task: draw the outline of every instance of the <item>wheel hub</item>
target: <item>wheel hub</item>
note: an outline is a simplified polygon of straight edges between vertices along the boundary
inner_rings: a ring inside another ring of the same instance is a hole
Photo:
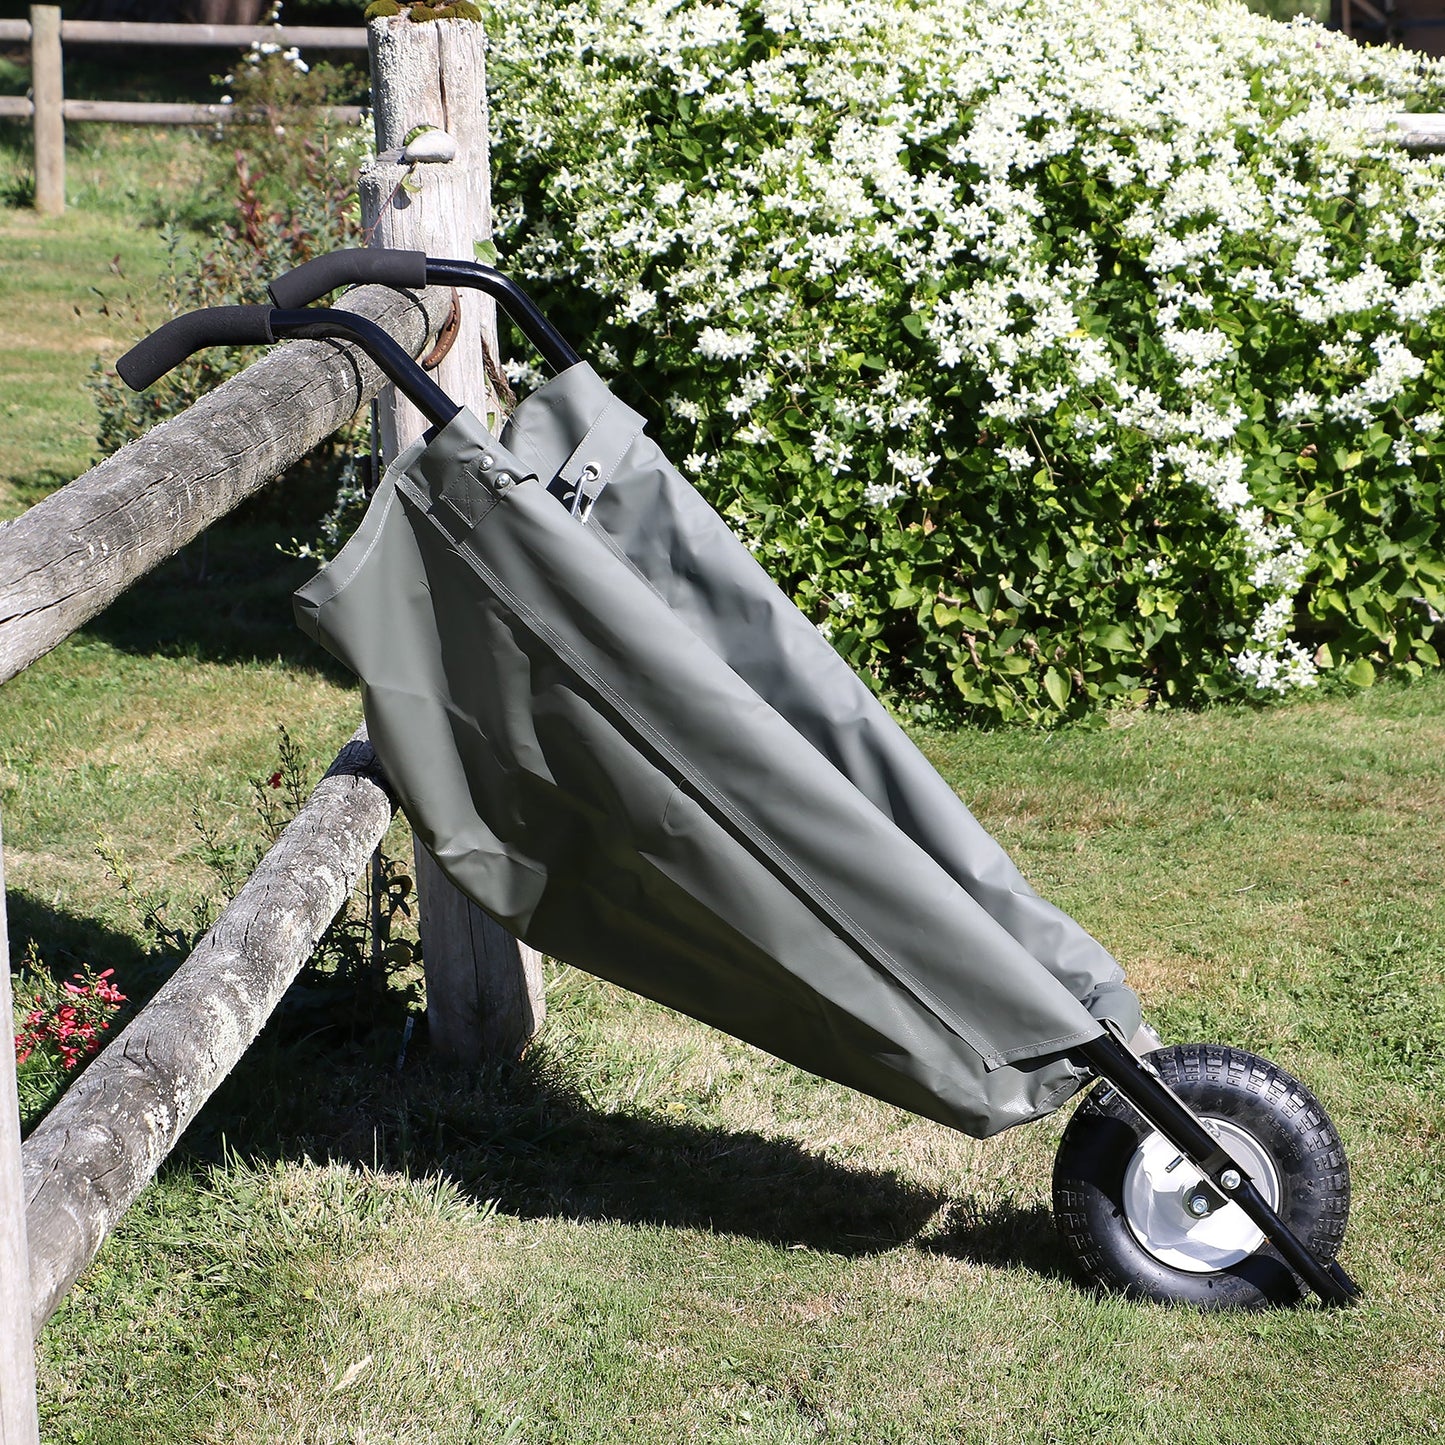
[[[1237,1205],[1223,1198],[1211,1183],[1160,1134],[1153,1131],[1141,1141],[1126,1170],[1123,1195],[1126,1222],[1140,1245],[1160,1262],[1188,1273],[1216,1273],[1249,1258],[1265,1241],[1265,1236]],[[1201,1121],[1239,1163],[1273,1209],[1280,1201],[1279,1177],[1272,1160],[1254,1136],[1230,1120],[1205,1117]]]

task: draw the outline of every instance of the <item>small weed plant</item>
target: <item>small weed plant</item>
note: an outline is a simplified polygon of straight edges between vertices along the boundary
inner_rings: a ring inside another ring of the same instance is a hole
[[[250,779],[252,825],[243,832],[217,827],[197,811],[193,815],[197,854],[215,883],[203,898],[179,905],[169,894],[147,886],[111,841],[103,839],[96,848],[121,894],[128,901],[152,950],[178,962],[190,953],[227,904],[235,897],[309,797],[314,783],[303,752],[284,725],[277,726],[278,766],[268,776]],[[359,1001],[377,994],[400,972],[414,970],[420,956],[419,944],[405,930],[414,915],[415,884],[404,862],[378,848],[369,865],[365,890],[359,890],[330,924],[301,972],[296,1000],[333,1008],[343,994]]]
[[[150,987],[184,961],[307,800],[313,784],[302,751],[283,724],[278,728],[278,765],[268,777],[251,779],[251,827],[239,837],[208,822],[198,810],[193,816],[199,857],[215,883],[203,896],[182,902],[140,877],[113,842],[103,838],[95,848],[126,903],[157,967],[147,971]],[[369,865],[366,883],[328,926],[282,1009],[365,1027],[375,1000],[390,987],[408,993],[421,953],[410,923],[414,915],[414,883],[405,863],[378,848]],[[31,942],[15,979],[15,1044],[22,1119],[31,1128],[62,1093],[73,1076],[101,1049],[126,1000],[111,968],[98,972],[88,964],[63,981]]]
[[[331,121],[325,107],[351,99],[357,80],[346,72],[328,65],[307,66],[297,52],[260,41],[222,82],[234,119],[213,134],[219,186],[229,190],[233,210],[208,243],[195,246],[177,226],[165,228],[168,263],[160,297],[142,300],[128,294],[102,300],[103,311],[128,315],[138,337],[172,316],[200,307],[263,301],[269,280],[312,257],[358,241],[355,177],[363,145],[360,129]],[[105,455],[180,412],[241,369],[249,354],[237,348],[213,348],[196,354],[143,394],[131,393],[107,367],[97,366],[91,382],[100,415],[97,443]],[[328,496],[335,491],[358,443],[353,429],[345,429],[320,447],[307,464]]]
[[[1364,49],[1306,19],[1280,25],[1233,3],[921,0],[689,0],[658,6],[623,0],[504,0],[489,13],[499,228],[507,266],[540,282],[599,358],[664,419],[671,445],[798,603],[855,666],[914,715],[1045,722],[1111,708],[1286,694],[1328,680],[1364,687],[1382,671],[1413,679],[1438,665],[1437,630],[1445,604],[1445,362],[1445,202],[1438,159],[1410,156],[1389,138],[1389,113],[1441,106],[1441,69],[1399,50]]]

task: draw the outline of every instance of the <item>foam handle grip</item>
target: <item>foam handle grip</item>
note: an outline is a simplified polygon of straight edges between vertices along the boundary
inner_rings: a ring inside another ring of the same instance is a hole
[[[176,317],[140,341],[117,361],[116,370],[123,382],[133,390],[144,390],[195,352],[212,346],[227,345],[269,344],[275,340],[270,323],[272,307],[257,305],[232,305],[198,310]]]
[[[316,258],[276,278],[267,289],[276,306],[289,309],[302,307],[343,286],[355,284],[380,284],[396,288],[421,289],[427,285],[427,257],[425,252],[376,248],[353,248],[340,250]]]

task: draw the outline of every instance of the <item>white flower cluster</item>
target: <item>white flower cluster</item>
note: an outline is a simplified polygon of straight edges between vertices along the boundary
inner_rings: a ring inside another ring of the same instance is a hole
[[[766,446],[773,415],[799,415],[821,474],[854,478],[865,507],[889,510],[951,490],[960,434],[987,428],[999,475],[1134,466],[1141,495],[1174,486],[1208,499],[1258,605],[1235,670],[1255,687],[1279,693],[1312,682],[1315,666],[1290,634],[1294,602],[1313,562],[1299,531],[1276,512],[1254,465],[1259,414],[1240,405],[1241,308],[1266,308],[1312,335],[1310,372],[1280,377],[1267,406],[1277,428],[1365,427],[1387,413],[1425,370],[1403,330],[1445,317],[1445,191],[1438,163],[1391,150],[1380,121],[1421,85],[1420,61],[1399,51],[1363,49],[1308,22],[1281,26],[1226,0],[1114,0],[1110,5],[1013,0],[502,0],[492,12],[496,145],[504,164],[548,157],[545,199],[511,196],[496,218],[522,272],[570,279],[608,300],[617,332],[687,340],[692,356],[732,373],[712,403],[674,396],[672,414],[711,425],[729,417],[736,439]],[[1060,166],[1109,218],[1109,244],[1048,222],[1043,187]],[[877,350],[880,316],[930,347],[930,366],[858,365]],[[1140,275],[1142,324],[1098,312],[1100,286],[1129,266]],[[1355,210],[1360,252],[1346,255],[1331,239],[1320,210],[1344,196]],[[691,132],[663,134],[648,98],[660,90],[685,99]],[[1410,275],[1388,271],[1370,252],[1372,238],[1397,248],[1408,229],[1415,258]],[[1147,563],[1151,580],[1189,592],[1166,547]],[[1431,413],[1392,454],[1399,466],[1443,424]],[[1145,343],[1159,360],[1140,385],[1129,352]],[[976,393],[975,427],[940,397]],[[730,444],[711,431],[709,465]]]
[[[268,56],[277,55],[294,69],[303,74],[309,72],[309,64],[303,60],[299,47],[284,47],[277,42],[269,41],[252,41],[245,58],[247,64],[254,66],[260,65]]]

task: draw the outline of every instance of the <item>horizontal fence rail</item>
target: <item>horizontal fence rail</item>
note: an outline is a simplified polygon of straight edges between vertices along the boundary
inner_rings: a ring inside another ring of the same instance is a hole
[[[64,121],[125,123],[167,125],[200,125],[233,123],[248,118],[244,109],[233,105],[178,102],[141,102],[64,99],[61,104],[61,114]],[[0,96],[0,119],[32,119],[35,114],[34,100],[27,96]],[[330,106],[323,109],[329,118],[346,124],[358,122],[365,112],[362,106]]]
[[[241,890],[172,978],[95,1060],[21,1146],[30,1333],[38,1332],[197,1113],[250,1045],[358,882],[391,821],[396,805],[363,728],[355,735]],[[211,393],[0,528],[0,680],[7,679],[47,652],[127,587],[261,487],[355,414],[384,385],[384,376],[359,347],[345,341],[293,341],[277,348]],[[385,327],[414,356],[432,343],[451,311],[451,292],[437,287],[413,294],[369,286],[351,293],[338,304]]]
[[[35,208],[43,214],[61,214],[65,204],[65,123],[87,121],[115,123],[217,125],[248,119],[240,108],[225,105],[68,99],[64,96],[63,45],[67,41],[73,44],[233,47],[273,46],[280,49],[362,50],[368,46],[367,30],[360,27],[193,25],[155,22],[118,22],[63,19],[56,5],[33,5],[28,20],[0,20],[0,42],[21,42],[30,46],[32,79],[31,95],[0,97],[0,119],[28,120],[32,123],[35,161]],[[355,123],[363,113],[360,106],[326,107],[326,115],[340,123]]]
[[[32,1336],[41,1328],[204,1104],[249,1047],[355,887],[390,823],[395,806],[363,729],[344,748],[314,792],[195,950],[148,1004],[90,1065],[21,1146],[29,1262]]]
[[[120,22],[61,19],[60,26],[61,39],[84,44],[144,44],[158,46],[229,48],[276,42],[284,49],[365,50],[368,45],[365,27],[281,26],[253,26],[142,22]],[[30,20],[0,20],[0,42],[30,43],[32,28]]]
[[[282,472],[355,414],[385,385],[385,377],[360,347],[343,341],[297,341],[282,345],[171,420],[160,425],[14,519],[0,525],[0,683],[10,678],[69,636],[140,578]],[[338,305],[379,323],[416,356],[450,313],[450,292],[435,287],[414,295],[368,286],[344,297]]]
[[[1430,113],[1399,113],[1388,116],[1387,127],[1392,130],[1392,138],[1399,144],[1412,151],[1429,152],[1445,151],[1445,115]]]

